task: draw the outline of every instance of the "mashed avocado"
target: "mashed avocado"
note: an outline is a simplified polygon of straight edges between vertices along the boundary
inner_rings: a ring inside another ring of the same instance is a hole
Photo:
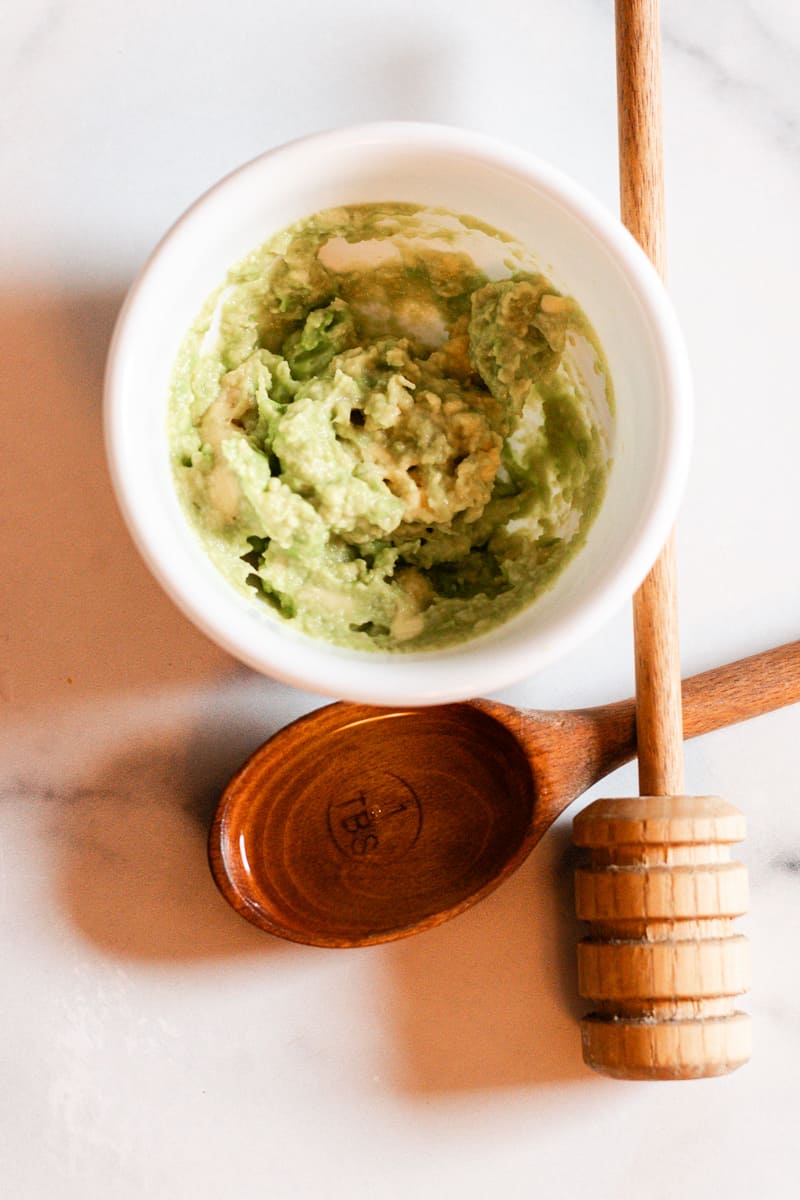
[[[602,497],[609,464],[612,388],[597,339],[575,300],[560,294],[518,244],[473,220],[409,205],[383,204],[328,210],[285,230],[239,263],[206,306],[180,349],[170,400],[170,441],[178,490],[209,555],[230,581],[305,633],[359,649],[416,650],[442,646],[476,636],[528,605],[555,577],[582,543]]]

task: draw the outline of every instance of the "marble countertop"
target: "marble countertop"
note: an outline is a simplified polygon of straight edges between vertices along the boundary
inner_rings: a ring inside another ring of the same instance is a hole
[[[755,1021],[753,1062],[729,1078],[680,1085],[613,1083],[583,1068],[578,1037],[567,820],[560,822],[511,881],[466,915],[415,939],[361,951],[323,951],[275,941],[243,922],[218,896],[206,866],[205,835],[216,795],[236,765],[267,736],[322,701],[246,671],[194,630],[164,596],[143,566],[119,518],[106,472],[100,426],[101,378],[109,334],[127,284],[161,233],[193,198],[229,169],[276,143],[322,127],[384,117],[434,120],[483,130],[549,158],[616,210],[616,142],[612,4],[594,0],[405,3],[297,0],[292,3],[20,0],[6,7],[0,55],[0,323],[4,433],[0,816],[0,1161],[8,1196],[74,1198],[343,1197],[684,1197],[795,1196],[800,1034],[800,826],[799,709],[789,708],[687,746],[688,790],[722,794],[747,812],[750,833],[740,852],[750,869],[755,984],[744,1005]],[[698,403],[695,453],[678,527],[683,658],[687,674],[799,636],[800,573],[796,301],[800,266],[800,8],[778,0],[670,0],[663,14],[669,283],[690,347]],[[532,707],[574,707],[628,695],[634,686],[628,609],[572,656],[498,698]],[[630,767],[600,785],[605,795],[636,793]]]

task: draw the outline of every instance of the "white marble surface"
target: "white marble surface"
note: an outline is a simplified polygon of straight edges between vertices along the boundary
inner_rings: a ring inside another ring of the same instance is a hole
[[[800,826],[797,707],[689,745],[689,789],[721,793],[747,811],[755,984],[746,1004],[756,1025],[753,1063],[727,1079],[680,1085],[619,1084],[588,1074],[579,1058],[566,824],[559,825],[510,882],[473,911],[425,936],[367,951],[331,952],[286,945],[247,926],[218,897],[206,868],[204,835],[216,792],[239,761],[266,736],[320,701],[244,671],[192,629],[152,583],[121,525],[106,476],[100,434],[100,377],[112,320],[133,273],[164,228],[209,182],[266,147],[319,127],[373,118],[429,119],[474,127],[528,147],[572,173],[614,209],[616,203],[612,4],[593,0],[331,2],[9,0],[0,41],[0,315],[3,442],[2,795],[0,811],[0,1159],[5,1194],[19,1198],[261,1197],[619,1197],[795,1196],[798,1117]],[[689,341],[698,395],[697,446],[679,528],[683,649],[687,673],[800,635],[799,426],[795,345],[800,264],[800,9],[784,0],[670,0],[664,20],[670,286]],[[632,689],[630,620],[625,610],[585,648],[502,698],[545,708],[616,698]],[[636,791],[632,768],[601,785],[607,795]]]

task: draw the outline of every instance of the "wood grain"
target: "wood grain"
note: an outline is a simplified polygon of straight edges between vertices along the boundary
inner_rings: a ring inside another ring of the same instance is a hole
[[[581,1022],[584,1060],[592,1069],[624,1079],[686,1079],[717,1075],[738,1068],[749,1056],[749,1019],[734,1010],[733,998],[750,986],[749,942],[733,929],[733,918],[747,907],[746,869],[729,860],[729,844],[744,835],[743,816],[720,798],[684,796],[683,719],[680,672],[676,570],[673,535],[633,600],[637,730],[640,797],[597,801],[575,819],[573,840],[588,851],[589,863],[576,874],[576,910],[591,930],[578,947],[579,990],[597,1009]],[[659,0],[616,0],[621,213],[624,221],[663,278],[665,270]]]
[[[263,745],[230,782],[219,805],[209,839],[209,857],[217,884],[235,910],[261,928],[288,939],[326,946],[352,946],[392,940],[433,927],[471,906],[505,880],[523,861],[567,805],[591,785],[636,754],[635,701],[631,699],[578,711],[526,711],[488,700],[418,710],[384,709],[341,703],[321,707],[285,728]],[[684,729],[692,737],[800,700],[800,641],[689,678],[684,685]],[[713,833],[717,839],[742,835],[736,820],[726,834],[720,812],[715,809]],[[702,832],[702,805],[692,810],[693,837]],[[633,800],[633,815],[641,818],[643,800]],[[658,835],[651,810],[648,830]],[[673,811],[671,829],[676,837],[677,814]]]
[[[747,869],[730,859],[730,846],[745,836],[744,816],[720,797],[657,797],[597,800],[578,815],[574,824],[575,842],[586,850],[588,862],[576,875],[576,911],[590,931],[578,946],[579,991],[596,1006],[581,1024],[584,1061],[599,1072],[626,1079],[682,1079],[715,1076],[738,1068],[749,1057],[750,1019],[735,1010],[735,998],[750,987],[750,943],[734,928],[734,919],[747,909]]]
[[[795,641],[692,676],[683,683],[683,719],[684,737],[688,739],[737,723],[800,701],[800,642]]]
[[[685,791],[682,728],[681,682],[674,536],[671,536],[644,582],[633,597],[633,609],[639,788],[643,795],[679,795]]]
[[[571,802],[595,783],[637,755],[636,701],[632,698],[590,708],[564,711],[521,710],[496,702],[481,700],[471,702],[508,728],[527,755],[536,782],[537,807],[534,819],[542,833]],[[800,640],[697,674],[682,682],[682,736],[692,738],[800,701]]]
[[[620,199],[622,220],[650,258],[663,279],[666,265],[665,251],[660,48],[658,0],[616,0],[616,18]],[[639,784],[642,795],[682,794],[685,789],[681,726],[680,665],[674,540],[672,536],[633,600],[637,709]]]
[[[618,131],[620,170],[620,209],[623,222],[640,244],[663,279],[666,269],[663,167],[662,100],[659,23],[660,16],[658,0],[616,0],[615,10],[616,40]]]

